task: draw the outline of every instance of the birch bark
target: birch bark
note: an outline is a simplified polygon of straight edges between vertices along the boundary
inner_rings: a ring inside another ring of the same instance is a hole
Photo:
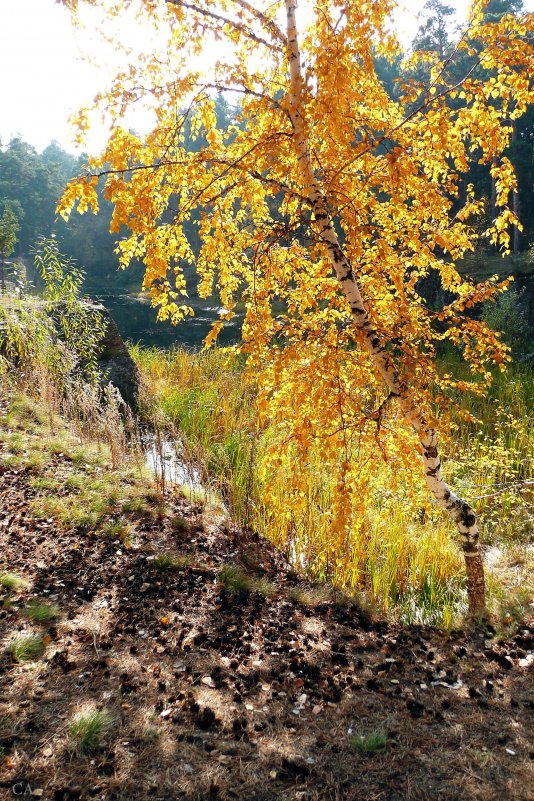
[[[293,128],[293,139],[303,183],[303,192],[313,209],[315,221],[315,236],[326,245],[330,260],[347,299],[355,326],[360,333],[364,346],[370,355],[391,396],[395,398],[403,414],[415,430],[419,438],[426,482],[437,502],[448,514],[459,530],[466,567],[469,608],[471,614],[479,614],[485,610],[485,587],[484,570],[476,515],[468,503],[452,491],[443,477],[439,453],[437,432],[426,420],[422,411],[414,401],[409,387],[403,380],[379,333],[374,326],[367,312],[357,279],[338,239],[325,195],[313,169],[306,123],[301,60],[296,19],[297,0],[285,0],[287,27],[287,47],[290,75],[289,112]]]

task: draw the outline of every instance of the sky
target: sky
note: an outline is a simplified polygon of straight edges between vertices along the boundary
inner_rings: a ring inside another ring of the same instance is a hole
[[[101,45],[88,28],[83,35],[72,30],[67,11],[52,0],[0,0],[0,142],[5,146],[12,137],[19,135],[40,151],[54,139],[67,151],[76,152],[67,118],[81,106],[89,103],[97,91],[104,86],[115,70],[113,52]],[[418,17],[425,0],[405,0],[405,8],[398,16],[399,31],[403,41],[409,43],[418,27]],[[459,22],[466,18],[468,0],[447,0],[456,7]],[[79,56],[80,45],[89,50],[93,58],[94,64],[85,63]],[[95,131],[93,138],[89,140],[89,149],[101,147],[99,132]],[[530,9],[534,8],[534,0],[529,0],[525,5]],[[132,127],[143,128],[132,121]]]

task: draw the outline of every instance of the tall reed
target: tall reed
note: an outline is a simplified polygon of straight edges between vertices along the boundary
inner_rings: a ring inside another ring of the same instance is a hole
[[[448,524],[428,500],[424,486],[417,487],[385,463],[376,463],[366,490],[372,500],[363,513],[356,503],[352,508],[350,535],[342,540],[331,539],[332,491],[328,468],[312,451],[299,495],[287,494],[295,462],[290,456],[280,461],[270,475],[259,469],[275,431],[269,427],[259,430],[254,407],[254,389],[241,381],[242,364],[236,356],[221,349],[195,354],[182,349],[167,351],[134,347],[132,351],[153,398],[180,437],[184,458],[193,460],[205,479],[216,485],[230,506],[231,513],[238,522],[252,525],[318,579],[327,579],[344,588],[365,593],[370,603],[384,610],[394,608],[407,619],[446,622],[462,609],[465,599],[460,551]],[[468,497],[475,499],[481,513],[486,541],[525,542],[532,530],[532,488],[524,482],[534,475],[532,456],[534,452],[534,376],[527,366],[515,366],[504,376],[498,373],[488,398],[466,396],[460,400],[476,421],[466,423],[461,416],[454,420],[451,441],[445,445],[445,467],[450,478]]]

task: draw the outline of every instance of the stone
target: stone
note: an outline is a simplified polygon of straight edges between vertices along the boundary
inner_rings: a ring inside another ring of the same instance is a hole
[[[125,344],[120,334],[116,324],[108,309],[101,305],[95,305],[95,309],[102,315],[107,325],[105,333],[100,343],[100,352],[97,360],[98,366],[102,372],[104,384],[110,383],[117,388],[124,402],[133,409],[137,409],[137,399],[140,387],[140,373]]]

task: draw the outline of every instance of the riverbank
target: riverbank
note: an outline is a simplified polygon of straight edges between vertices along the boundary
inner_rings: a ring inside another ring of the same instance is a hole
[[[7,797],[29,787],[33,797],[66,801],[217,800],[292,801],[363,801],[373,797],[395,801],[422,798],[527,801],[532,783],[533,694],[528,675],[534,644],[534,627],[525,622],[508,637],[490,627],[475,636],[457,629],[449,634],[428,627],[395,625],[367,615],[349,597],[303,579],[267,540],[174,493],[159,494],[134,459],[113,468],[113,453],[103,441],[81,441],[70,425],[27,396],[4,392],[0,409],[0,595],[0,784]]]
[[[169,351],[134,346],[132,353],[147,388],[151,415],[159,414],[159,425],[175,431],[185,460],[193,463],[204,484],[223,498],[236,522],[249,525],[279,547],[296,565],[305,565],[315,579],[328,580],[359,596],[372,608],[404,622],[454,626],[465,611],[462,558],[455,536],[441,512],[430,503],[416,462],[411,473],[376,457],[367,488],[369,502],[355,511],[355,524],[350,540],[336,541],[330,533],[331,491],[327,466],[314,459],[311,446],[309,465],[297,498],[291,492],[293,463],[285,462],[270,470],[264,459],[278,433],[268,425],[259,426],[253,384],[243,382],[243,362],[231,353],[216,349],[198,354],[179,348]],[[529,613],[534,595],[533,509],[534,441],[534,374],[527,364],[512,365],[506,373],[496,372],[488,398],[466,394],[452,419],[450,440],[444,444],[444,462],[448,477],[475,505],[480,515],[484,544],[488,550],[489,600],[491,610],[502,621]],[[462,366],[449,357],[442,369],[461,374]]]
[[[143,416],[142,426],[112,388],[103,388],[97,362],[106,323],[97,307],[73,298],[67,320],[46,304],[18,303],[12,313],[4,306],[0,365],[5,383],[43,401],[52,420],[58,413],[71,420],[83,444],[89,436],[106,443],[112,452],[114,470],[134,453],[140,462],[151,461],[162,491],[169,488],[168,464],[179,483],[188,478],[189,495],[228,511],[235,524],[253,529],[276,546],[297,568],[306,570],[312,579],[333,584],[373,611],[405,624],[425,624],[451,628],[460,624],[467,609],[462,561],[455,533],[428,496],[417,459],[405,457],[392,440],[379,457],[372,437],[362,451],[357,435],[343,449],[333,448],[329,462],[319,457],[310,438],[305,462],[297,472],[295,452],[284,426],[259,421],[254,383],[245,380],[243,360],[233,352],[218,348],[205,352],[149,349],[135,346],[131,349],[141,375],[140,391],[136,408]],[[532,612],[534,574],[533,533],[534,374],[526,364],[512,366],[505,374],[497,372],[488,397],[459,394],[443,447],[444,466],[450,481],[478,508],[488,560],[489,609],[504,628]],[[334,509],[335,486],[331,483],[343,460],[366,469],[360,493],[344,493],[342,510]],[[383,431],[402,426],[391,404],[379,419]],[[463,366],[449,357],[440,367],[461,377]],[[365,423],[373,429],[378,425],[372,416]]]

